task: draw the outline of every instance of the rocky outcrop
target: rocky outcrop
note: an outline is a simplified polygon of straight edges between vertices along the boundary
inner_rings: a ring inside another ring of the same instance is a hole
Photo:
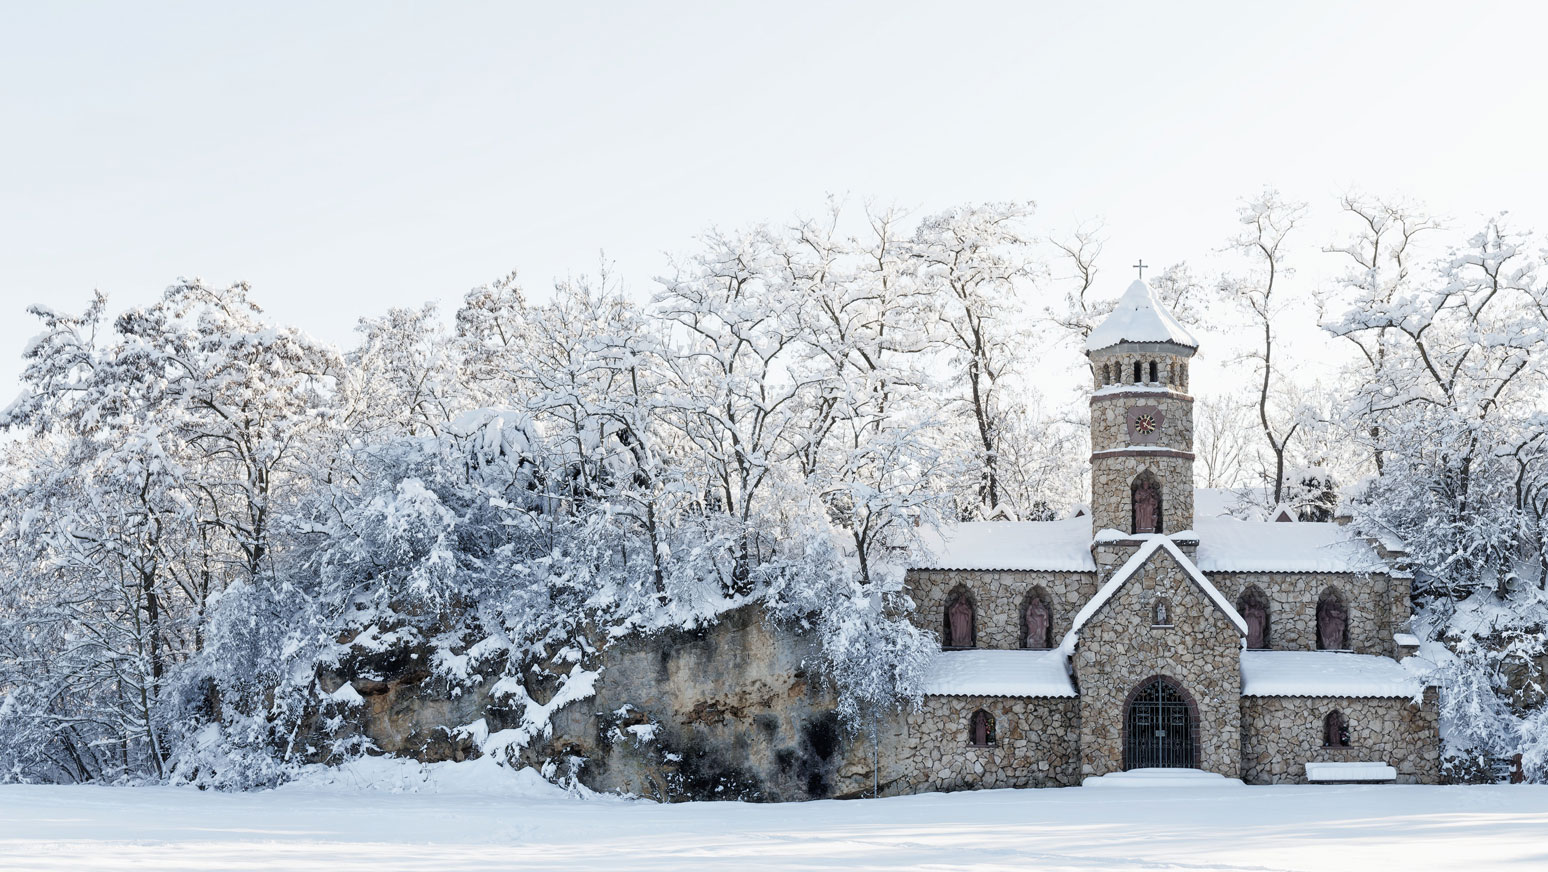
[[[608,647],[594,696],[555,713],[551,738],[528,756],[576,760],[578,780],[594,789],[642,795],[663,800],[712,799],[783,801],[859,794],[872,786],[869,743],[848,735],[835,714],[835,699],[814,672],[816,640],[798,629],[770,623],[757,606],[747,606],[721,616],[717,623],[697,630],[675,630],[621,640]]]
[[[458,761],[480,755],[472,739],[454,728],[484,718],[499,724],[507,713],[492,701],[489,692],[494,679],[478,679],[454,687],[446,678],[434,676],[429,666],[430,649],[423,647],[396,647],[372,654],[358,653],[318,676],[319,686],[337,701],[312,714],[303,726],[301,747],[309,748],[312,762],[334,762],[332,750],[367,743],[376,750],[427,762]]]
[[[675,629],[615,640],[581,664],[539,662],[520,669],[525,694],[540,707],[549,704],[564,675],[576,667],[598,671],[593,694],[552,712],[551,731],[519,750],[517,762],[577,781],[595,790],[642,795],[666,801],[716,799],[781,801],[863,794],[875,786],[869,733],[857,739],[838,721],[835,696],[815,669],[817,640],[798,626],[774,623],[754,604],[724,614],[713,624],[694,630]],[[481,737],[521,726],[527,703],[496,692],[503,663],[483,662],[481,672],[454,683],[432,672],[428,647],[397,647],[374,653],[359,652],[318,676],[319,687],[331,697],[307,718],[297,742],[314,762],[332,762],[361,748],[431,762],[478,757]]]

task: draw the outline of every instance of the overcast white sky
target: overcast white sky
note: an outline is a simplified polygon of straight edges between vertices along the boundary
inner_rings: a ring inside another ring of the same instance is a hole
[[[98,287],[120,306],[151,300],[179,275],[250,280],[272,316],[342,344],[360,314],[439,298],[451,310],[465,290],[516,268],[534,290],[562,274],[593,270],[604,247],[630,289],[644,295],[671,251],[711,224],[733,225],[818,211],[827,192],[929,210],[977,199],[1036,199],[1044,232],[1101,217],[1109,233],[1104,279],[1119,293],[1137,256],[1155,264],[1205,261],[1231,231],[1235,199],[1269,184],[1327,211],[1345,188],[1407,194],[1471,225],[1473,214],[1510,209],[1520,223],[1548,229],[1543,5],[1310,3],[597,3],[30,3],[2,0],[0,39],[0,393],[12,392],[22,344],[37,328],[21,309],[34,301],[74,310]],[[1330,224],[1303,240],[1311,249],[1327,241]]]

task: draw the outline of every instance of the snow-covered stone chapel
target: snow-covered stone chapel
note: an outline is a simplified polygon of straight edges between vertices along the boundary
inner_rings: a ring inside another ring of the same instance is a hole
[[[909,715],[894,740],[899,787],[910,791],[1064,785],[1127,770],[1173,767],[1200,770],[1253,783],[1372,781],[1434,783],[1440,778],[1436,690],[1425,685],[1410,622],[1410,581],[1400,554],[1338,522],[1302,522],[1281,508],[1260,519],[1229,516],[1225,493],[1194,488],[1193,413],[1188,366],[1199,345],[1143,280],[1134,282],[1085,345],[1092,373],[1090,511],[1056,522],[966,522],[944,530],[905,578],[918,627],[939,637],[921,710]]]

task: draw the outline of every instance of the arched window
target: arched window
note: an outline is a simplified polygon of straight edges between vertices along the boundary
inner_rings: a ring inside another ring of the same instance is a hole
[[[1348,747],[1350,743],[1348,727],[1343,715],[1339,710],[1333,710],[1325,716],[1323,727],[1323,746],[1328,747]]]
[[[980,709],[974,712],[970,719],[970,725],[969,740],[971,745],[978,747],[988,747],[996,744],[995,720],[986,710]]]
[[[976,604],[970,592],[963,586],[958,586],[947,598],[943,616],[943,648],[971,648],[976,646]]]
[[[1320,596],[1316,611],[1316,628],[1317,648],[1321,650],[1346,650],[1350,648],[1348,633],[1348,611],[1343,598],[1335,588],[1329,587]]]
[[[1151,472],[1147,470],[1136,477],[1131,486],[1131,532],[1136,533],[1163,533],[1162,512],[1162,503],[1163,493],[1159,482]]]
[[[1158,381],[1158,364],[1156,361],[1152,360],[1149,365],[1149,380],[1152,384]]]
[[[1169,601],[1165,598],[1157,598],[1153,603],[1151,609],[1151,622],[1153,626],[1171,626],[1173,622],[1173,614]]]
[[[1133,381],[1136,385],[1142,381],[1142,363],[1136,360],[1133,364]]]
[[[1243,591],[1238,601],[1237,608],[1247,625],[1247,648],[1252,649],[1268,649],[1270,626],[1268,599],[1261,589],[1253,584]]]
[[[1041,587],[1036,587],[1029,591],[1023,601],[1021,609],[1021,631],[1022,647],[1029,649],[1047,649],[1052,647],[1053,630],[1052,623],[1052,612],[1046,592]]]

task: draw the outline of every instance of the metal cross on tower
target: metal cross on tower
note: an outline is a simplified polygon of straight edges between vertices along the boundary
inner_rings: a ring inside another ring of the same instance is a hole
[[[1147,266],[1143,262],[1142,257],[1134,266],[1139,272],[1139,278],[1143,280],[1143,269]]]

